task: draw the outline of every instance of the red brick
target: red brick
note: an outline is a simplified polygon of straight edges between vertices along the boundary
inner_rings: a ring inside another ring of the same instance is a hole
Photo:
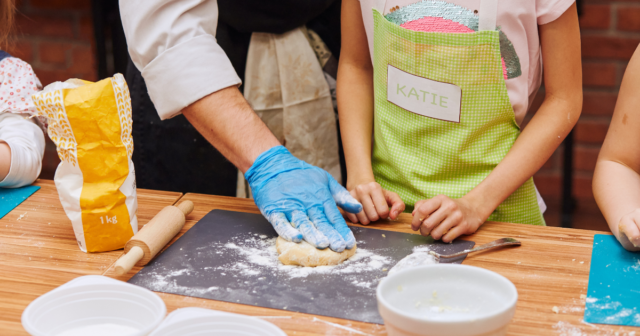
[[[534,182],[538,190],[542,196],[553,197],[558,197],[561,193],[561,177],[559,173],[538,173],[534,175]]]
[[[583,104],[582,115],[607,116],[611,116],[615,108],[617,97],[617,93],[591,92],[584,92],[583,97]]]
[[[578,199],[593,199],[592,184],[592,176],[589,174],[575,174],[573,180],[573,196]]]
[[[68,70],[72,73],[77,77],[86,80],[95,81],[97,76],[96,65],[96,60],[93,49],[90,45],[86,45],[82,46],[75,46],[72,52],[72,66]]]
[[[93,21],[92,20],[90,16],[84,16],[80,18],[79,25],[79,35],[78,37],[83,40],[86,41],[92,42],[94,39]]]
[[[595,169],[595,167],[600,149],[600,147],[595,147],[575,146],[574,149],[574,170],[581,170],[591,172]]]
[[[580,120],[575,128],[575,141],[580,142],[591,144],[601,144],[605,138],[608,128],[609,124],[609,120]]]
[[[583,86],[606,87],[612,87],[616,85],[616,63],[601,63],[585,62],[582,67],[583,69]]]
[[[66,67],[68,59],[69,50],[73,47],[68,43],[50,42],[41,42],[39,45],[39,58],[42,63],[46,64]]]
[[[582,29],[607,29],[610,27],[611,15],[610,5],[585,5],[582,7],[582,11],[579,22]]]
[[[603,58],[629,60],[640,43],[640,38],[615,37],[611,36],[589,35],[586,34],[582,36],[582,54],[583,58],[589,57],[592,58]]]
[[[621,31],[640,31],[640,7],[622,6],[618,8],[617,13],[618,20],[617,21],[617,29]]]
[[[67,10],[87,10],[87,11],[91,9],[91,0],[30,0],[29,3],[32,8],[41,9]]]
[[[74,36],[73,24],[72,19],[41,15],[31,15],[27,17],[23,15],[16,15],[16,30],[18,34],[47,37],[56,37],[73,38]]]
[[[13,56],[19,58],[28,63],[32,63],[34,61],[33,56],[33,47],[31,42],[23,41],[15,41],[10,43],[6,51]]]

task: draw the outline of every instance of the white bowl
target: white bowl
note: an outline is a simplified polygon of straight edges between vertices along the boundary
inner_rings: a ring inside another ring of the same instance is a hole
[[[518,295],[515,286],[506,278],[494,272],[471,266],[451,264],[437,264],[420,266],[404,270],[388,276],[381,281],[377,288],[378,309],[384,321],[389,336],[494,336],[505,335],[508,324],[514,315]]]
[[[32,302],[24,311],[22,315],[22,323],[27,332],[35,336],[108,335],[131,336],[146,336],[161,323],[166,314],[166,306],[158,295],[144,288],[102,276],[83,276],[75,279],[43,295]]]
[[[237,336],[287,336],[284,332],[274,325],[259,318],[207,309],[190,307],[176,310],[167,316],[160,326],[149,336],[207,336],[214,335]]]

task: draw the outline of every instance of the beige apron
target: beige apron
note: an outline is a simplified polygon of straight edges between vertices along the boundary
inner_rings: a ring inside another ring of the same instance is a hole
[[[336,120],[329,88],[319,61],[306,36],[305,28],[298,28],[283,34],[253,33],[249,48],[246,67],[244,95],[252,107],[278,139],[294,156],[329,172],[337,181],[341,181]],[[243,175],[239,171],[237,197],[251,197]]]

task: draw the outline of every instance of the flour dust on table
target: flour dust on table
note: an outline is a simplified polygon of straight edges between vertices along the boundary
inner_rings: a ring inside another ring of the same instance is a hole
[[[354,255],[340,264],[332,266],[305,267],[282,264],[279,260],[275,242],[278,236],[273,228],[261,215],[218,210],[214,210],[205,216],[154,260],[128,281],[133,284],[156,291],[249,305],[376,323],[383,322],[377,310],[376,289],[378,283],[398,261],[410,254],[414,246],[427,245],[439,253],[451,253],[464,250],[473,246],[473,242],[457,241],[452,244],[445,244],[419,235],[351,226],[358,247]]]

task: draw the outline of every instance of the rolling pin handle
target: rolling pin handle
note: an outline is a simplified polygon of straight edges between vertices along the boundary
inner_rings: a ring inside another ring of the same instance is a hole
[[[182,202],[177,206],[181,211],[182,211],[185,216],[185,217],[190,214],[193,210],[194,209],[194,205],[191,201],[187,200]]]
[[[117,260],[115,264],[115,273],[118,275],[123,275],[127,273],[132,269],[135,264],[143,258],[144,254],[143,250],[138,246],[133,246],[129,251],[129,252],[124,255]]]

